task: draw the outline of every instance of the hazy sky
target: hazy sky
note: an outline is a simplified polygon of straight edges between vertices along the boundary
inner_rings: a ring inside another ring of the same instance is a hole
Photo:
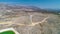
[[[11,3],[11,4],[15,4],[28,5],[37,6],[41,8],[49,8],[56,9],[60,9],[60,0],[0,0],[0,2]]]

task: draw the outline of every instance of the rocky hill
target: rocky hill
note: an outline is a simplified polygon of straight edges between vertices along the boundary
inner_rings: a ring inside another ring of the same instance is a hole
[[[14,5],[4,4],[0,4],[0,30],[3,29],[12,27],[13,28],[21,34],[60,34],[60,16],[59,12],[53,12],[56,10],[53,11],[52,9],[51,11],[49,10],[47,11],[46,9],[42,9],[34,6],[26,6]]]

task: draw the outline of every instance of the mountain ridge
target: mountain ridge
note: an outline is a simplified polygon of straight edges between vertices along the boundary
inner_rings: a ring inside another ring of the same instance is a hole
[[[22,5],[24,6],[19,5],[15,5],[5,4],[0,4],[0,10],[5,10],[3,9],[8,10],[16,10],[14,9],[25,11],[30,11],[37,12],[48,13],[60,13],[60,12],[59,8],[58,10],[50,9],[42,9],[38,7],[34,6],[26,6]]]

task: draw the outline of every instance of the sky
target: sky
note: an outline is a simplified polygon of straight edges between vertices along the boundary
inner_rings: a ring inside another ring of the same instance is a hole
[[[14,4],[26,5],[31,6],[36,6],[40,8],[47,8],[56,9],[60,9],[60,0],[0,0],[0,3],[3,3]]]

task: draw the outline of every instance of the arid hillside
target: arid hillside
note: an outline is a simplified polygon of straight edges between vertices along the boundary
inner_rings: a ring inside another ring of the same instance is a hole
[[[0,5],[0,30],[3,29],[7,28],[11,28],[12,27],[13,28],[21,34],[60,34],[60,26],[59,28],[60,24],[60,17],[59,13],[52,12],[45,10],[39,8],[34,6],[25,6],[15,5],[1,4]]]

